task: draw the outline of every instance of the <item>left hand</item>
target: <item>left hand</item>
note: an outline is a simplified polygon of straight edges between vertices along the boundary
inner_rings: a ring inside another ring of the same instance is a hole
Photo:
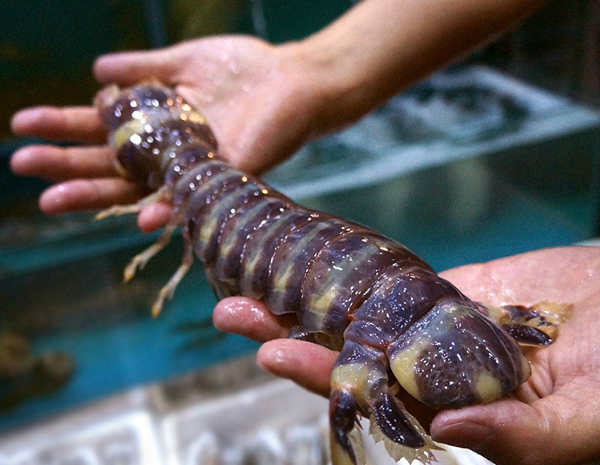
[[[298,46],[275,46],[254,37],[222,36],[192,40],[158,50],[116,53],[100,57],[94,65],[95,78],[102,84],[117,84],[124,87],[146,80],[157,79],[174,88],[205,116],[219,143],[219,155],[236,168],[252,174],[258,174],[289,157],[311,136],[319,135],[328,130],[318,122],[324,100],[318,80],[309,78],[311,66]],[[82,145],[67,147],[48,144],[23,147],[13,154],[11,165],[14,172],[21,175],[36,176],[55,182],[40,197],[40,207],[46,214],[57,214],[82,210],[102,209],[117,204],[132,204],[146,193],[141,187],[121,177],[116,167],[116,156],[106,144],[106,135],[95,107],[35,107],[22,110],[13,117],[12,128],[16,134],[39,137],[62,142],[77,142]],[[144,208],[138,218],[140,229],[148,232],[163,226],[171,216],[171,206],[163,201]]]
[[[526,350],[533,372],[530,379],[516,390],[513,397],[499,400],[489,404],[439,412],[429,426],[434,440],[472,449],[499,464],[568,464],[585,463],[600,458],[600,301],[600,247],[566,247],[527,253],[486,263],[466,266],[447,271],[441,274],[474,300],[496,305],[514,303],[531,305],[544,300],[573,305],[571,318],[560,327],[558,340],[548,348]],[[214,322],[219,329],[244,335],[264,343],[257,355],[258,365],[278,376],[293,380],[303,387],[325,396],[329,394],[329,373],[338,353],[310,343],[285,338],[294,322],[294,316],[274,316],[262,304],[247,299],[235,297],[221,301],[215,309]],[[413,412],[426,427],[431,412],[428,408]]]

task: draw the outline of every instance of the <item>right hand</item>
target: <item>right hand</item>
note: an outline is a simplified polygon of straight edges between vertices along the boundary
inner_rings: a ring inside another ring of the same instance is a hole
[[[565,247],[537,251],[449,270],[441,274],[474,300],[493,305],[512,303],[531,305],[545,300],[573,305],[571,317],[560,328],[557,341],[547,348],[530,348],[527,352],[533,375],[509,397],[488,404],[436,412],[406,395],[401,398],[406,406],[430,432],[434,440],[472,449],[499,464],[523,465],[596,463],[600,455],[600,349],[597,336],[600,331],[600,247]],[[294,315],[273,315],[263,303],[240,297],[231,297],[218,303],[213,314],[214,325],[220,330],[240,334],[263,343],[257,355],[257,364],[275,375],[292,380],[307,389],[328,397],[330,384],[329,376],[338,353],[309,342],[285,338],[296,321]]]
[[[127,87],[143,80],[156,79],[174,87],[206,117],[219,142],[219,153],[235,167],[253,174],[261,173],[292,154],[312,135],[320,132],[317,118],[323,99],[318,95],[319,84],[311,82],[303,68],[302,59],[293,46],[274,46],[255,38],[225,36],[193,40],[159,50],[109,54],[98,59],[94,67],[95,76],[101,84],[115,83]],[[25,147],[15,152],[11,161],[12,170],[18,174],[43,178],[56,183],[45,191],[40,198],[40,208],[47,214],[59,214],[73,211],[101,209],[117,204],[133,203],[143,195],[141,187],[119,177],[115,167],[115,155],[106,144],[106,135],[94,107],[34,107],[20,111],[12,119],[12,129],[16,134],[40,137],[63,142],[78,142],[84,145],[65,148],[52,145],[34,145]],[[138,224],[143,231],[151,231],[164,225],[171,215],[171,205],[161,203],[147,206],[138,217]]]

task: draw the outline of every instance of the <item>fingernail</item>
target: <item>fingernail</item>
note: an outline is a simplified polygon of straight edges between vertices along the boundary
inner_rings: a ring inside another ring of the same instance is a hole
[[[484,449],[493,436],[493,431],[490,427],[466,421],[457,421],[456,423],[452,423],[432,431],[432,436],[434,440],[455,446],[467,448],[477,451]]]

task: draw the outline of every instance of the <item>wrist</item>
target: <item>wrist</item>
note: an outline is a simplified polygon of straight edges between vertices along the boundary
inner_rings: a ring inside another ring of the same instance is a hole
[[[353,71],[347,69],[347,60],[339,58],[351,53],[347,48],[347,44],[342,41],[337,44],[328,44],[326,38],[312,36],[301,41],[283,44],[277,47],[283,61],[288,67],[296,86],[297,92],[304,103],[303,110],[310,121],[310,137],[315,138],[339,129],[354,122],[371,109],[365,110],[366,105],[361,102],[361,86]]]
[[[279,51],[294,68],[300,88],[315,103],[312,107],[312,135],[320,135],[343,127],[357,120],[408,86],[432,72],[464,56],[539,7],[546,0],[508,0],[501,2],[486,0],[475,2],[468,0],[448,0],[428,2],[417,0],[363,0],[328,27],[301,41],[279,46]]]

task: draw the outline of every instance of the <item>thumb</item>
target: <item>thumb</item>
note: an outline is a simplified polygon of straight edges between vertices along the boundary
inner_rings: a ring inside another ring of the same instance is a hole
[[[488,405],[469,407],[458,410],[440,412],[431,424],[431,436],[437,441],[473,450],[498,463],[505,462],[515,464],[524,462],[526,458],[531,458],[532,448],[545,433],[544,421],[534,408],[528,405],[512,399],[504,399]]]
[[[555,464],[580,463],[598,454],[598,432],[593,432],[598,422],[596,414],[590,416],[591,412],[573,399],[564,397],[550,396],[529,405],[514,399],[503,399],[489,404],[442,412],[436,416],[431,425],[431,435],[437,441],[471,449],[499,464]]]

